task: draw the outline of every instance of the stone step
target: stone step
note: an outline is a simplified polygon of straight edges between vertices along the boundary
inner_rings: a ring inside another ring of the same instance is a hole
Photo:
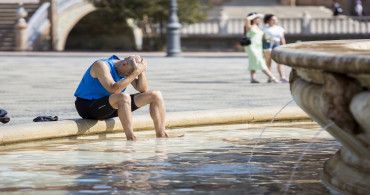
[[[0,15],[0,22],[3,22],[1,23],[0,24],[0,26],[4,24],[12,24],[17,23],[15,22],[19,19],[16,17],[1,17]],[[27,21],[29,21],[31,17],[32,16],[29,16],[24,19]]]
[[[3,42],[0,46],[1,47],[14,47],[15,45],[14,41],[9,41],[11,42]]]
[[[0,46],[0,51],[14,51],[15,50],[15,46]]]
[[[15,46],[15,42],[13,41],[9,42],[4,42],[4,43],[0,45],[0,47],[14,47]]]
[[[10,33],[8,32],[6,33],[0,33],[0,40],[2,40],[6,38],[9,38],[14,39],[15,38],[15,34],[14,33]]]
[[[13,25],[17,22],[15,21],[4,21],[0,20],[0,25]]]
[[[6,44],[10,45],[14,44],[15,41],[15,37],[0,37],[0,41],[3,43],[0,45],[6,45]]]
[[[0,9],[17,9],[19,5],[17,4],[19,3],[1,3],[0,1]],[[23,7],[26,9],[36,9],[38,8],[40,4],[38,3],[34,3],[36,4],[23,4]]]
[[[14,41],[15,39],[15,35],[3,34],[1,35],[0,33],[0,41],[2,41],[2,43],[8,41]]]
[[[7,14],[15,14],[17,12],[17,8],[15,9],[0,9],[0,13]],[[33,12],[38,8],[34,8],[36,9],[25,9],[28,13]]]
[[[0,25],[0,32],[3,30],[13,29],[13,25]]]
[[[18,18],[14,16],[15,17],[7,16],[3,16],[5,17],[1,17],[0,20],[1,21],[17,21]],[[29,21],[32,15],[30,15],[24,19],[26,19],[26,21]]]
[[[6,36],[5,35],[10,37],[14,37],[16,35],[13,33],[14,31],[13,27],[12,29],[1,29],[0,32],[0,37]]]
[[[11,45],[12,44],[13,44],[15,40],[14,37],[6,37],[2,38],[0,37],[1,42],[2,40],[2,45],[7,44]]]
[[[13,34],[14,29],[12,28],[8,28],[10,29],[0,29],[0,36],[5,36],[3,35],[11,36],[15,36],[14,32]]]
[[[0,24],[0,29],[6,29],[13,28],[13,24]]]
[[[13,11],[15,12],[9,13],[11,12],[6,12],[0,9],[1,12],[0,13],[1,16],[8,15],[16,15],[16,10]]]
[[[14,15],[15,16],[0,16],[1,17],[0,21],[16,21],[17,19],[18,18]]]
[[[14,45],[15,41],[15,38],[13,37],[7,37],[1,38],[0,36],[0,41],[2,41],[2,44],[0,45],[4,46],[8,45],[9,46]]]
[[[15,46],[15,41],[14,26],[17,20],[16,13],[19,5],[16,3],[4,3],[0,0],[0,51],[10,51],[14,50]],[[37,9],[40,5],[38,1],[35,3],[27,4],[27,3],[23,5],[23,6],[28,13],[28,16],[25,18],[27,22],[32,15]]]

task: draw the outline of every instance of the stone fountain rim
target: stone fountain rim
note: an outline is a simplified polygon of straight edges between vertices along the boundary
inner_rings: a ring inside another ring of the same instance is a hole
[[[316,69],[316,70],[348,74],[370,74],[370,39],[359,39],[357,40],[347,40],[325,41],[318,41],[302,42],[284,45],[276,48],[272,51],[272,59],[281,64],[296,68]]]

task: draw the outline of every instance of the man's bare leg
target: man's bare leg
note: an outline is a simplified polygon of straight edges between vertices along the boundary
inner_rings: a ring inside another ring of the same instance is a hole
[[[129,94],[127,93],[121,93],[119,94],[112,94],[109,98],[109,102],[113,108],[118,109],[118,116],[121,122],[123,128],[125,132],[127,140],[136,140],[136,138],[133,131],[132,121],[131,102],[131,98]]]
[[[134,97],[135,104],[139,107],[145,106],[145,105],[149,104],[150,106],[150,114],[154,124],[157,138],[158,137],[170,137],[166,134],[165,129],[165,109],[164,100],[161,92],[157,90],[152,90],[154,91],[150,91],[139,94]]]

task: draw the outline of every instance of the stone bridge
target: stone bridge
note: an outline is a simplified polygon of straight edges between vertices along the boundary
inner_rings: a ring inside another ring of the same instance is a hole
[[[60,51],[64,50],[65,44],[67,40],[69,34],[73,27],[85,16],[91,12],[95,11],[97,9],[89,1],[85,0],[48,0],[49,2],[51,1],[51,22],[52,48],[54,50]]]
[[[2,29],[7,29],[7,34],[14,34],[14,44],[8,44],[14,47],[2,47],[0,42],[0,50],[16,50],[20,51],[33,50],[52,50],[63,51],[69,34],[73,27],[86,15],[96,10],[96,7],[87,0],[25,0],[26,4],[20,3],[18,9],[13,12],[8,9],[7,14],[11,17],[15,18],[15,24],[10,21],[0,21],[0,24],[5,23],[9,26],[1,26]],[[5,1],[0,1],[1,6],[6,5],[14,7],[12,1],[3,2]],[[3,36],[6,39],[6,34],[0,36],[0,40]],[[37,7],[33,10],[28,7]],[[31,17],[27,17],[28,13],[30,13]],[[26,16],[28,19],[28,21],[25,20]]]

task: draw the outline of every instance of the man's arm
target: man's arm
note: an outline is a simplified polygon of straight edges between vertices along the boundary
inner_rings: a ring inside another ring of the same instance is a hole
[[[147,91],[148,90],[148,86],[147,79],[144,72],[142,72],[138,77],[137,79],[136,79],[131,83],[134,88],[138,91],[142,93]]]
[[[108,66],[102,61],[96,61],[93,65],[91,69],[90,73],[93,78],[97,78],[103,86],[108,92],[112,94],[116,94],[119,93],[129,85],[137,76],[141,74],[140,69],[136,69],[129,75],[125,78],[117,82],[115,82],[110,73],[110,70]]]
[[[134,88],[138,91],[142,93],[147,91],[148,89],[148,84],[145,73],[144,74],[144,70],[142,73],[138,75],[137,79],[136,79],[131,83]],[[145,59],[142,59],[142,61],[140,63],[146,66],[147,66],[147,63]],[[137,64],[135,60],[133,62],[135,67],[136,65],[137,67]]]

